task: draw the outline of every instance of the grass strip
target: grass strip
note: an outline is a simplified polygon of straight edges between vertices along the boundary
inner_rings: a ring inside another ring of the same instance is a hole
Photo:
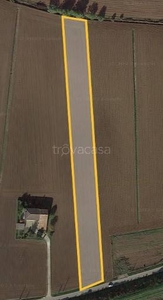
[[[158,299],[157,296],[160,299],[163,299],[163,290],[163,285],[159,284],[158,286],[144,289],[142,291],[138,291],[129,295],[117,297],[113,298],[116,300],[147,300],[151,300]],[[162,298],[160,298],[161,295],[162,297]]]
[[[52,296],[60,296],[72,293],[77,292],[80,290],[78,289],[74,289],[70,290],[63,291],[56,293],[52,293]]]

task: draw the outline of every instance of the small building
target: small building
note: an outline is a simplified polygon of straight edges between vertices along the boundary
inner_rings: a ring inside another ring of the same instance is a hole
[[[30,228],[31,227],[35,225],[33,224],[36,224],[36,228],[37,230],[42,229],[44,229],[46,232],[48,220],[48,210],[46,209],[31,208],[27,208],[24,213],[25,225],[26,228]]]
[[[23,223],[16,223],[16,230],[20,230],[18,231],[24,230],[25,226],[25,224]]]

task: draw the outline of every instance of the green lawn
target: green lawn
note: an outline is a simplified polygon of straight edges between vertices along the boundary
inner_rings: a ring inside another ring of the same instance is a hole
[[[162,300],[163,298],[163,285],[159,284],[158,286],[150,288],[143,289],[142,291],[139,291],[133,294],[127,295],[129,296],[118,297],[112,298],[115,300]]]

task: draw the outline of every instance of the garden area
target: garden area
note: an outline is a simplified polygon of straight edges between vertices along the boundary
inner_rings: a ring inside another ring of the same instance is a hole
[[[18,198],[17,203],[17,211],[16,234],[16,238],[19,239],[35,239],[40,240],[44,238],[46,234],[47,235],[51,238],[55,231],[55,227],[58,220],[58,216],[56,214],[57,209],[57,205],[52,206],[53,200],[52,198],[44,197],[33,196],[26,194],[25,193],[22,197]]]

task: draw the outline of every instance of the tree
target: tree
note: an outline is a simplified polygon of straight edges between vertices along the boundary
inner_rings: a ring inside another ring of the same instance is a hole
[[[47,9],[47,7],[45,3],[41,1],[38,1],[37,4],[38,8],[45,9],[43,10]]]
[[[87,6],[89,2],[89,0],[78,0],[78,1],[75,6],[74,9],[76,11],[81,13],[85,13],[87,8]]]
[[[17,221],[19,222],[21,220],[23,213],[24,208],[21,200],[18,200],[17,216]]]
[[[98,3],[97,2],[93,2],[92,5],[90,5],[88,9],[88,13],[93,14],[93,15],[96,14],[96,13],[98,9]]]
[[[58,220],[58,216],[55,216],[52,220],[51,218],[50,224],[51,226],[55,226],[55,224],[56,224]]]
[[[113,21],[116,17],[116,13],[115,12],[112,16]]]
[[[48,228],[48,229],[49,235],[50,233],[55,231],[55,226],[58,220],[58,216],[54,216],[54,217],[49,219]]]
[[[103,18],[105,18],[105,16],[107,8],[106,6],[103,6],[100,11],[98,15]]]
[[[33,225],[31,227],[31,231],[34,235],[36,231],[38,226],[38,221],[35,221]]]
[[[43,233],[45,232],[44,228],[42,228],[38,230],[37,235],[38,237],[42,237]]]
[[[59,7],[60,5],[60,1],[58,0],[51,0],[50,2],[50,6],[52,6]]]
[[[73,8],[76,1],[77,0],[64,0],[64,1],[61,6],[61,8],[67,10],[71,10]]]
[[[57,205],[53,205],[55,206],[52,206],[50,213],[51,216],[55,215],[55,214],[57,210]]]

